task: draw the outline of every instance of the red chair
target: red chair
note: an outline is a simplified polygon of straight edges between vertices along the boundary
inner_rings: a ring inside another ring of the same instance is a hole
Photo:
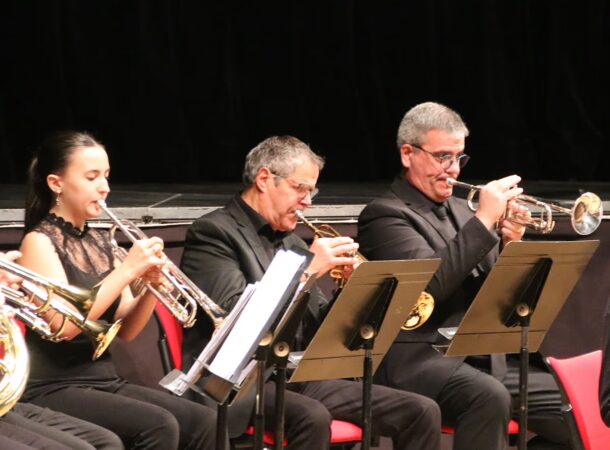
[[[519,427],[518,422],[514,421],[516,420],[511,420],[508,425],[508,434],[511,435],[517,435],[519,432]],[[441,431],[442,433],[447,434],[454,434],[455,430],[451,427],[447,426],[442,426]]]
[[[353,423],[339,420],[331,420],[331,446],[342,446],[348,444],[354,444],[362,440],[362,429]],[[266,445],[274,445],[274,434],[268,431],[264,433],[263,440]],[[253,436],[254,432],[253,427],[249,427],[246,431],[246,435]],[[284,447],[288,442],[284,439]]]
[[[514,437],[518,435],[519,431],[519,423],[514,420],[510,420],[509,424],[508,425],[508,435],[512,437]],[[444,434],[454,434],[455,432],[454,428],[447,426],[442,426],[441,431]]]
[[[157,302],[156,309],[156,313],[165,334],[167,345],[173,366],[178,369],[182,370],[182,355],[181,350],[182,346],[183,330],[180,324],[166,308],[161,304]],[[334,419],[331,423],[331,446],[338,446],[355,443],[361,441],[362,437],[362,429],[356,425],[352,423]],[[264,437],[264,442],[269,445],[273,445],[274,441],[274,436],[272,432],[265,432]],[[236,448],[243,448],[242,445],[247,447],[251,444],[242,442],[241,444],[236,446]],[[246,435],[253,435],[253,428],[251,427],[246,431]]]
[[[602,359],[602,352],[598,350],[590,353],[564,359],[559,359],[551,357],[545,359],[556,379],[562,393],[564,414],[571,428],[574,448],[583,448],[587,450],[603,450],[610,449],[610,428],[606,426],[601,417],[599,399],[599,382]]]
[[[170,357],[174,368],[181,370],[182,368],[182,353],[183,331],[181,324],[174,317],[165,306],[158,301],[155,307],[156,315],[160,323],[162,330],[159,331],[164,333]]]

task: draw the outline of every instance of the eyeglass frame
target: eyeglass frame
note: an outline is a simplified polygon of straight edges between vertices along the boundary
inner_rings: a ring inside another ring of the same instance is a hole
[[[409,144],[410,146],[422,151],[428,154],[436,160],[440,165],[443,170],[447,170],[455,163],[457,163],[461,170],[466,165],[471,158],[468,154],[463,153],[459,155],[451,155],[447,154],[440,156],[415,144]],[[449,165],[445,166],[449,160]]]
[[[320,189],[315,186],[316,185],[312,186],[307,183],[299,182],[286,176],[279,175],[269,170],[270,173],[276,178],[280,178],[286,180],[292,189],[294,189],[300,196],[304,197],[309,195],[312,200],[318,195]]]

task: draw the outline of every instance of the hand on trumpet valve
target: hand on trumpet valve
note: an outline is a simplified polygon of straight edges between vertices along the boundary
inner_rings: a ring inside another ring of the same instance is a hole
[[[344,236],[339,237],[325,238],[315,238],[309,250],[314,253],[314,257],[309,267],[306,272],[311,274],[316,273],[320,276],[337,266],[341,266],[348,276],[352,273],[355,265],[359,264],[359,258],[355,257],[358,249],[358,244],[354,242],[351,238]]]
[[[141,278],[145,283],[149,283],[158,290],[162,290],[168,293],[173,291],[174,286],[165,276],[162,271],[162,267],[153,266],[144,273]]]
[[[492,181],[481,187],[479,194],[479,204],[476,215],[487,228],[491,230],[504,216],[509,201],[523,192],[517,185],[521,179],[518,175],[511,175],[498,180]]]
[[[131,272],[132,279],[140,278],[151,269],[155,268],[160,271],[167,259],[163,253],[163,241],[157,237],[153,237],[135,241],[121,265],[126,266]],[[155,277],[153,271],[149,276]]]
[[[516,200],[514,198],[508,202],[505,215],[498,223],[498,227],[504,245],[512,241],[518,241],[522,239],[526,229],[525,225],[531,218],[531,212],[527,207]]]

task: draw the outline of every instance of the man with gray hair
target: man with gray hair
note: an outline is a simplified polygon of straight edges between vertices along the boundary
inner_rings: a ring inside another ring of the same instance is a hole
[[[358,238],[363,255],[372,260],[441,258],[441,264],[426,289],[435,299],[434,311],[426,323],[413,331],[401,331],[375,376],[375,381],[381,384],[422,394],[436,400],[441,409],[443,423],[455,428],[453,449],[473,449],[490,450],[507,448],[507,422],[518,412],[516,408],[511,411],[511,402],[518,397],[518,360],[501,355],[469,357],[444,357],[434,349],[434,345],[448,343],[437,329],[457,327],[495,261],[502,246],[522,238],[525,228],[503,218],[507,208],[518,214],[530,214],[512,199],[523,191],[517,187],[520,177],[513,175],[490,182],[481,188],[477,213],[470,211],[464,200],[453,197],[453,186],[446,180],[458,178],[469,157],[464,152],[468,129],[458,113],[441,104],[428,102],[417,105],[406,113],[399,126],[397,142],[403,172],[393,182],[389,191],[366,206],[359,217]],[[569,448],[569,435],[560,411],[561,402],[558,389],[551,375],[539,366],[531,365],[529,381],[529,429],[537,433],[536,441],[530,441],[529,448]]]
[[[243,177],[246,187],[223,208],[200,218],[188,229],[182,265],[184,271],[198,286],[227,311],[234,306],[247,284],[260,280],[278,249],[296,247],[308,249],[315,255],[306,273],[320,277],[334,267],[341,266],[349,273],[357,261],[351,255],[358,247],[350,237],[316,238],[309,247],[293,233],[297,223],[296,210],[303,211],[310,206],[317,191],[316,184],[324,161],[305,144],[292,136],[276,136],[267,139],[251,150],[247,157]],[[362,424],[362,385],[345,379],[313,382],[290,384],[285,396],[287,449],[328,449],[331,418]],[[412,449],[432,450],[440,448],[440,412],[435,402],[423,396],[376,385],[372,389],[373,430],[383,436],[391,436],[396,449]],[[309,304],[294,346],[295,350],[302,350],[318,328],[329,304],[320,289],[314,287],[310,292]],[[193,328],[185,330],[183,360],[187,369],[211,336],[212,330],[206,316],[201,315]],[[274,399],[276,386],[271,381],[265,391],[266,423],[275,423]]]

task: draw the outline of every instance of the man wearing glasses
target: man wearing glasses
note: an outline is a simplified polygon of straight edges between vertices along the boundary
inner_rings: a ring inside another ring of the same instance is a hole
[[[247,154],[243,177],[245,189],[234,197],[226,207],[199,218],[188,230],[182,264],[183,270],[198,286],[228,312],[234,306],[247,284],[260,280],[277,250],[294,247],[308,248],[294,232],[298,219],[294,211],[303,211],[310,206],[317,191],[316,184],[324,161],[304,143],[292,136],[274,136],[260,143]],[[330,422],[333,418],[361,424],[362,410],[362,387],[359,382],[343,380],[288,384],[286,395],[286,421],[287,449],[317,450],[329,448]],[[440,448],[440,412],[435,402],[423,396],[381,386],[372,386],[372,427],[379,435],[392,437],[395,449],[411,449],[434,450]],[[317,238],[308,249],[315,255],[306,273],[320,277],[334,267],[343,266],[351,270],[358,261],[351,255],[358,247],[350,237]],[[329,303],[316,286],[310,292],[308,308],[298,333],[295,350],[303,350],[319,326]],[[193,328],[185,330],[183,358],[184,364],[188,369],[211,335],[212,329],[206,317],[201,313],[199,319]],[[265,422],[272,427],[274,423],[274,385],[271,381],[265,392]]]
[[[433,344],[446,344],[447,340],[438,333],[439,327],[457,327],[494,263],[502,246],[523,237],[524,227],[502,219],[507,207],[517,213],[528,214],[524,207],[517,205],[512,199],[523,191],[516,186],[521,177],[513,175],[488,183],[481,189],[476,213],[471,212],[464,200],[453,197],[453,189],[446,179],[457,179],[469,158],[464,152],[468,129],[458,114],[444,105],[428,102],[416,106],[406,113],[400,124],[397,142],[403,171],[393,182],[389,191],[366,206],[359,217],[358,240],[365,258],[378,260],[441,258],[441,264],[426,289],[435,299],[434,312],[424,325],[412,331],[401,331],[376,374],[375,381],[381,384],[422,394],[436,400],[441,409],[443,424],[455,427],[453,449],[505,449],[507,445],[507,424],[518,411],[511,408],[511,398],[518,397],[518,361],[503,355],[468,357],[444,357],[433,348]],[[569,436],[560,411],[560,395],[551,375],[539,367],[530,364],[529,403],[529,429],[537,433],[536,442],[531,441],[527,448],[568,448]]]

